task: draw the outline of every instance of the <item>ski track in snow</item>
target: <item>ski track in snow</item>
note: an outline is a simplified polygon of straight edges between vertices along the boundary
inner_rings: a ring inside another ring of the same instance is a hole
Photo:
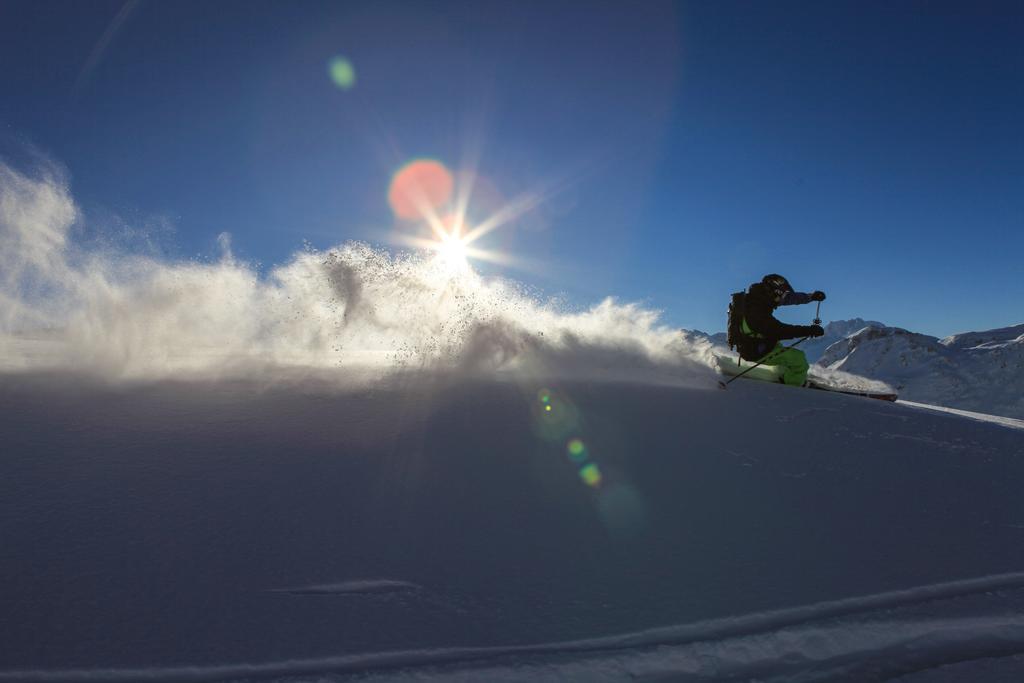
[[[28,670],[0,672],[0,681],[52,683],[87,681],[214,681],[273,678],[281,680],[295,676],[357,673],[372,680],[631,680],[670,676],[675,680],[707,680],[711,677],[755,676],[764,681],[783,675],[790,681],[819,681],[886,671],[893,675],[981,657],[1002,656],[1024,652],[1024,614],[919,620],[871,619],[872,614],[912,605],[1024,587],[1024,571],[942,583],[755,614],[574,641],[509,646],[426,649],[254,664],[136,669]],[[373,581],[347,584],[352,587],[409,586],[401,582]],[[431,673],[431,667],[472,664],[467,671],[438,670]],[[490,663],[512,656],[523,662],[511,667]],[[533,657],[570,657],[571,661],[535,662]],[[586,678],[575,677],[588,671]]]
[[[903,400],[899,400],[898,403],[912,407],[968,418],[974,420],[996,424],[1011,428],[1024,430],[1024,420],[969,411]]]

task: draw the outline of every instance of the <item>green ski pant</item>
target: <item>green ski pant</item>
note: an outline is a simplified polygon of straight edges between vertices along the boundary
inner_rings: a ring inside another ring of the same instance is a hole
[[[780,366],[784,369],[783,380],[785,384],[793,386],[801,386],[806,380],[809,367],[805,354],[799,349],[785,347],[781,344],[777,344],[775,348],[759,361],[765,366]]]

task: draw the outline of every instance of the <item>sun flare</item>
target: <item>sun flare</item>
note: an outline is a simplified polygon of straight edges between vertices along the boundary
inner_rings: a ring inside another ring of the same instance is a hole
[[[442,260],[448,265],[455,268],[462,269],[468,267],[468,258],[467,245],[463,240],[456,236],[452,235],[447,235],[437,242],[435,247]]]
[[[506,253],[480,247],[476,242],[499,227],[511,224],[524,214],[534,209],[558,188],[554,186],[546,190],[525,193],[493,208],[488,215],[470,225],[468,221],[470,202],[477,176],[474,167],[455,175],[440,161],[430,159],[416,159],[404,165],[393,175],[388,194],[388,200],[396,220],[398,232],[393,235],[394,242],[433,252],[450,273],[472,271],[472,261],[487,261],[501,265],[529,269],[534,267],[530,262]],[[407,230],[418,231],[422,234],[408,234]]]

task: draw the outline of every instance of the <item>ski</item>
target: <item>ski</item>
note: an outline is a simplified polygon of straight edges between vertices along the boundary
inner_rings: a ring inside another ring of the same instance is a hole
[[[746,371],[742,378],[773,383],[782,383],[782,369],[777,366],[761,366],[748,370],[749,366],[745,366],[729,357],[719,356],[716,359],[719,371],[726,376],[736,376]],[[898,399],[898,395],[894,393],[864,391],[834,387],[819,381],[812,377],[808,379],[805,388],[870,398],[894,402]]]
[[[898,399],[898,395],[894,393],[861,391],[855,390],[842,389],[818,383],[813,380],[808,380],[806,386],[807,388],[844,394],[864,397],[887,401],[894,402]]]

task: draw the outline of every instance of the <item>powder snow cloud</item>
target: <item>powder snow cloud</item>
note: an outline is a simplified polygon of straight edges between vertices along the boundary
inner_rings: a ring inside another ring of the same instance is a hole
[[[230,234],[218,235],[222,253],[216,262],[176,261],[124,249],[91,247],[75,238],[84,220],[71,194],[66,174],[52,163],[26,172],[0,162],[0,364],[6,368],[65,367],[116,377],[163,377],[182,373],[213,374],[249,373],[254,366],[329,369],[505,371],[639,376],[670,381],[709,382],[710,343],[661,325],[658,312],[608,298],[588,309],[575,312],[528,295],[519,283],[455,271],[429,255],[390,252],[354,242],[324,250],[302,249],[264,274],[232,257]]]

